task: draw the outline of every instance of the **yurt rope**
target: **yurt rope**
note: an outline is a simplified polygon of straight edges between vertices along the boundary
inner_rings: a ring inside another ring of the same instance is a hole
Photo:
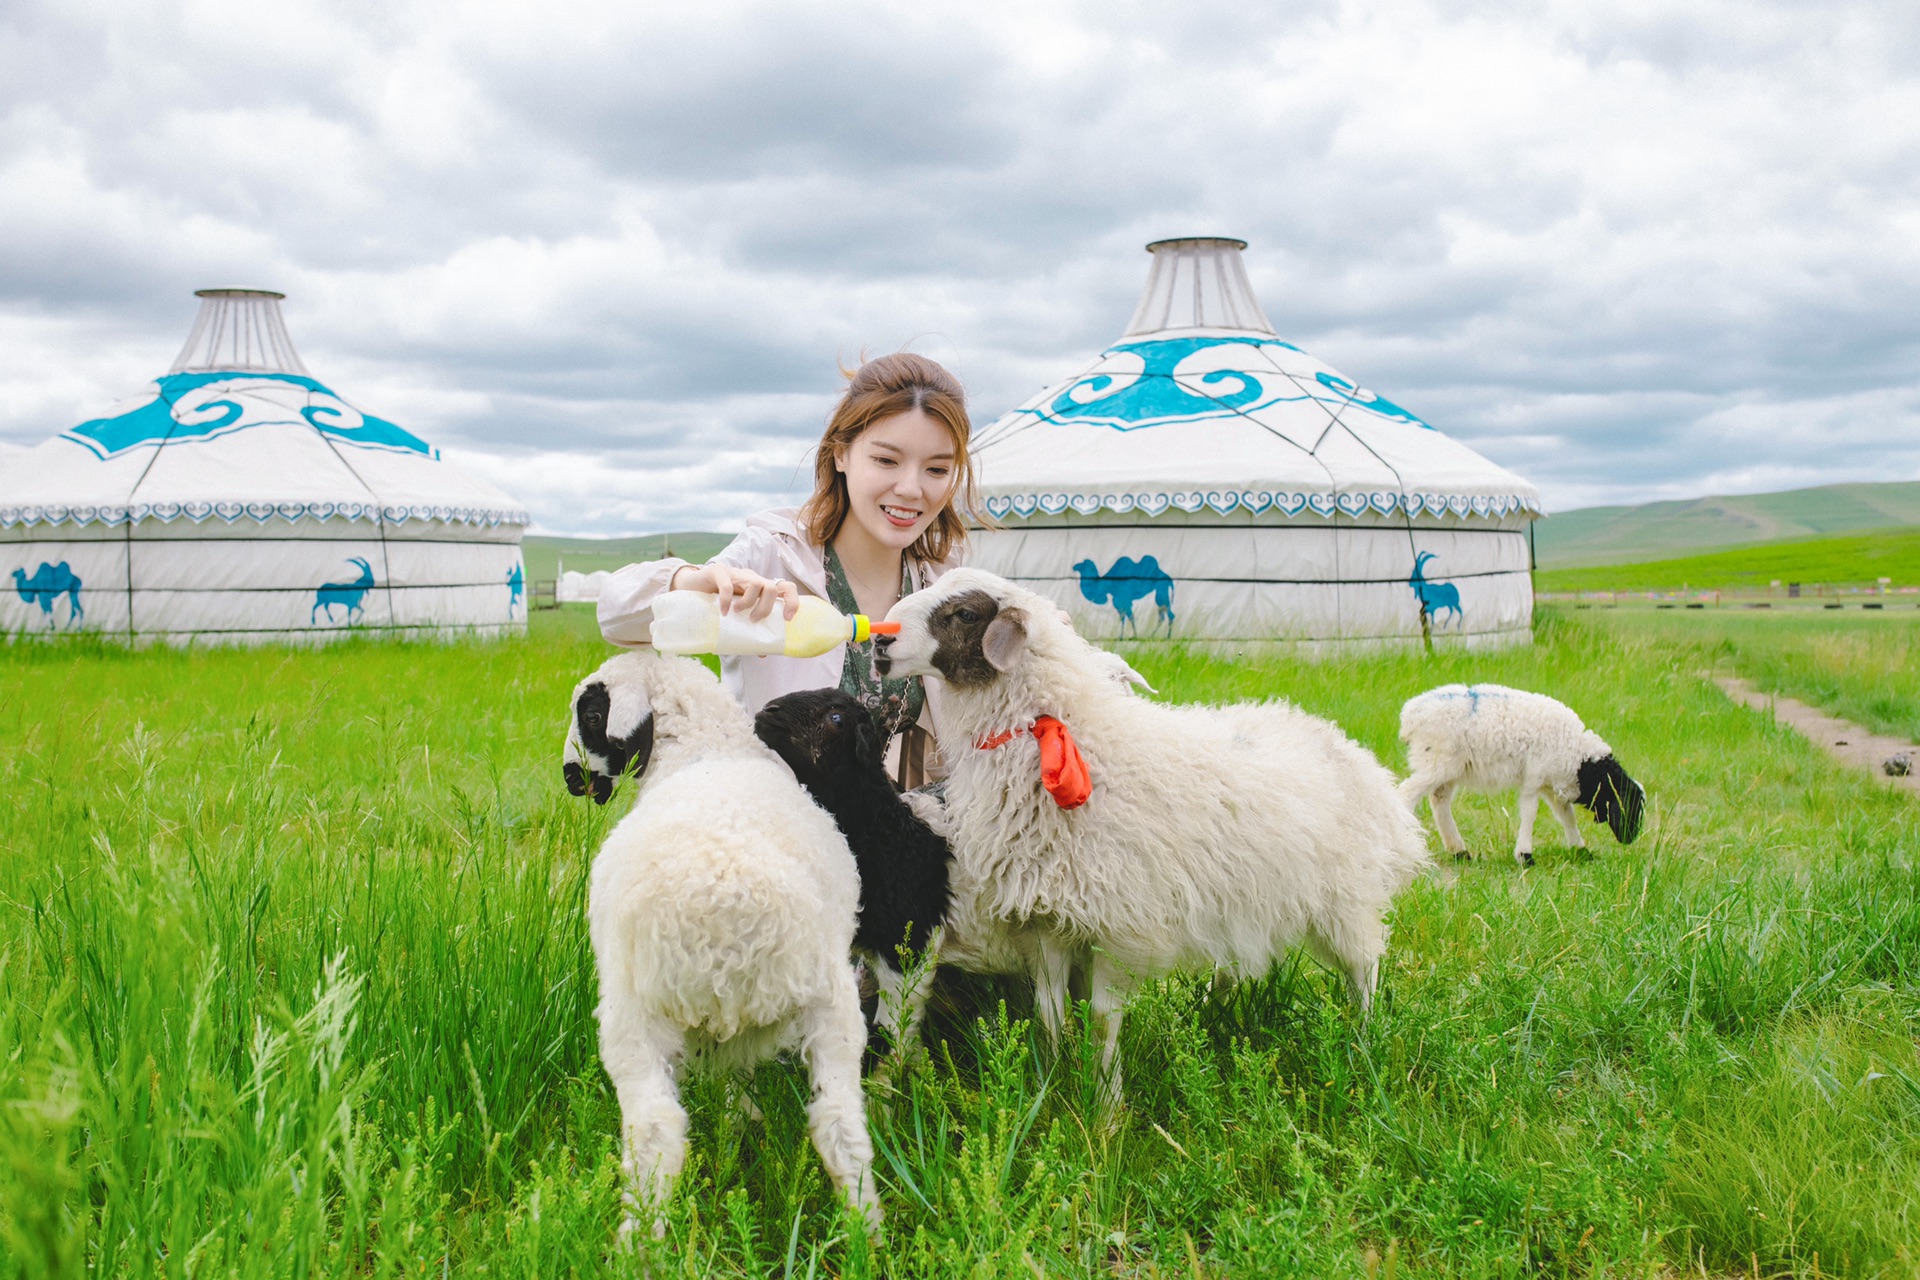
[[[315,434],[373,500],[382,559],[381,589],[387,600],[388,612],[388,627],[397,629],[399,625],[395,613],[392,583],[391,562],[388,545],[386,510],[382,497],[354,466],[327,433],[315,430]],[[314,393],[310,391],[308,395],[311,404]]]
[[[139,490],[158,461],[162,452],[170,444],[174,431],[181,425],[171,412],[179,396],[170,396],[164,390],[161,394],[169,409],[167,433],[152,450],[144,466],[128,492],[123,545],[126,572],[127,632],[130,642],[137,637],[134,610],[135,592],[132,560],[134,521],[133,510]]]

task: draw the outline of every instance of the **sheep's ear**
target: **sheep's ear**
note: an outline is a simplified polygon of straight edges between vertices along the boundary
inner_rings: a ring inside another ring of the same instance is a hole
[[[862,707],[857,713],[855,728],[856,756],[862,763],[871,765],[881,762],[883,748],[879,740],[879,736],[870,716]]]
[[[1610,784],[1615,796],[1613,811],[1608,822],[1620,844],[1631,844],[1637,839],[1643,826],[1646,800],[1644,788],[1620,767],[1617,762],[1613,762]]]
[[[998,612],[988,624],[982,637],[981,650],[986,660],[995,670],[1003,673],[1012,670],[1026,653],[1028,638],[1024,616],[1018,609],[1006,608]]]
[[[655,720],[650,712],[637,727],[625,737],[614,741],[613,745],[625,752],[625,762],[620,771],[637,777],[643,773],[649,761],[654,743]]]

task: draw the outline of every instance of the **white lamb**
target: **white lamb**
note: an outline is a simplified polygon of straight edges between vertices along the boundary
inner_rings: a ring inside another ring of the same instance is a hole
[[[588,914],[601,991],[599,1009],[601,1055],[620,1102],[628,1184],[626,1232],[635,1228],[643,1204],[659,1209],[686,1160],[687,1116],[679,1101],[676,1074],[690,1054],[724,1067],[745,1068],[782,1050],[798,1050],[812,1075],[811,1132],[824,1166],[873,1228],[881,1219],[859,1075],[865,1032],[850,954],[860,894],[855,862],[832,818],[815,805],[779,758],[756,737],[747,714],[698,662],[642,651],[615,656],[577,687],[564,767],[570,789],[602,800],[618,777],[631,771],[641,779],[632,811],[610,832],[592,867]]]
[[[1470,855],[1451,814],[1451,799],[1460,790],[1487,792],[1517,789],[1520,822],[1514,857],[1525,867],[1533,864],[1533,832],[1539,800],[1544,797],[1560,822],[1569,847],[1584,848],[1572,806],[1586,806],[1597,820],[1608,823],[1619,842],[1630,845],[1640,832],[1645,807],[1645,790],[1620,767],[1607,743],[1585,727],[1576,713],[1551,697],[1491,684],[1439,686],[1407,701],[1402,708],[1400,734],[1408,749],[1410,773],[1400,793],[1413,810],[1427,797],[1445,849],[1463,858]]]
[[[1217,708],[1165,706],[1132,695],[1114,678],[1114,666],[1061,621],[1052,602],[990,574],[962,568],[899,603],[888,615],[902,630],[883,643],[877,663],[887,674],[936,676],[947,685],[945,730],[957,741],[977,744],[954,758],[944,818],[954,848],[956,916],[978,911],[1009,931],[1035,968],[1037,1012],[1050,1033],[1060,1032],[1071,970],[1091,964],[1091,1006],[1102,1027],[1109,1089],[1118,1098],[1117,1046],[1122,1002],[1135,982],[1182,968],[1213,968],[1257,978],[1296,943],[1343,975],[1362,1013],[1369,1007],[1388,933],[1383,918],[1393,898],[1429,861],[1420,826],[1395,794],[1393,776],[1334,726],[1280,701]],[[1065,723],[1092,782],[1083,804],[1069,808],[1044,785],[1038,732],[1056,740],[1044,716]]]

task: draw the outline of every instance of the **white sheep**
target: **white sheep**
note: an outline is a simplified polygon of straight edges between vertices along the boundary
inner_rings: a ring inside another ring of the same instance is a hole
[[[1168,706],[1130,695],[1115,679],[1113,665],[1059,620],[1052,602],[990,574],[962,568],[900,602],[888,615],[902,630],[882,643],[877,663],[887,674],[936,676],[946,684],[945,727],[950,740],[976,745],[954,753],[944,824],[954,847],[955,919],[977,910],[1010,932],[1035,966],[1037,1013],[1051,1034],[1062,1028],[1069,974],[1089,964],[1092,1009],[1102,1029],[1109,1090],[1118,1098],[1117,1046],[1122,1003],[1135,982],[1182,968],[1210,968],[1257,978],[1296,943],[1343,976],[1362,1013],[1369,1007],[1388,933],[1383,918],[1393,898],[1429,861],[1420,826],[1396,795],[1392,775],[1333,725],[1279,701],[1217,708]],[[1057,741],[1046,717],[1065,723],[1092,780],[1083,803],[1069,809],[1042,781],[1043,753],[1035,732]]]
[[[860,890],[854,859],[832,818],[815,805],[779,758],[758,739],[745,712],[701,664],[644,650],[615,656],[577,687],[564,767],[570,789],[603,800],[623,772],[641,777],[633,809],[608,835],[592,867],[587,916],[600,982],[599,1017],[601,1056],[620,1100],[628,1187],[625,1232],[635,1228],[642,1203],[659,1209],[685,1162],[688,1119],[678,1097],[676,1074],[690,1055],[722,1067],[745,1068],[783,1050],[797,1050],[811,1071],[810,1128],[823,1163],[850,1203],[876,1228],[880,1218],[859,1073],[865,1034],[851,952]]]
[[[1445,849],[1463,858],[1470,855],[1451,814],[1451,800],[1460,790],[1490,792],[1517,789],[1520,822],[1514,857],[1525,867],[1533,864],[1533,832],[1539,800],[1544,797],[1562,826],[1568,846],[1584,848],[1572,806],[1586,806],[1597,820],[1607,822],[1620,843],[1629,844],[1639,835],[1645,806],[1645,790],[1625,772],[1604,740],[1586,728],[1576,713],[1552,697],[1491,684],[1441,686],[1408,700],[1402,708],[1400,736],[1407,746],[1410,774],[1399,790],[1412,810],[1426,797]]]

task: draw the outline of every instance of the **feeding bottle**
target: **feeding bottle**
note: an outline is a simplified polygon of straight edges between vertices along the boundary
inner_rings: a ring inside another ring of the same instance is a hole
[[[656,596],[650,632],[653,646],[662,653],[808,657],[819,656],[846,642],[863,642],[876,635],[897,633],[899,623],[874,623],[865,615],[843,615],[819,597],[801,596],[794,619],[787,620],[780,604],[761,622],[751,622],[743,609],[721,615],[718,595],[693,590],[672,590]]]

